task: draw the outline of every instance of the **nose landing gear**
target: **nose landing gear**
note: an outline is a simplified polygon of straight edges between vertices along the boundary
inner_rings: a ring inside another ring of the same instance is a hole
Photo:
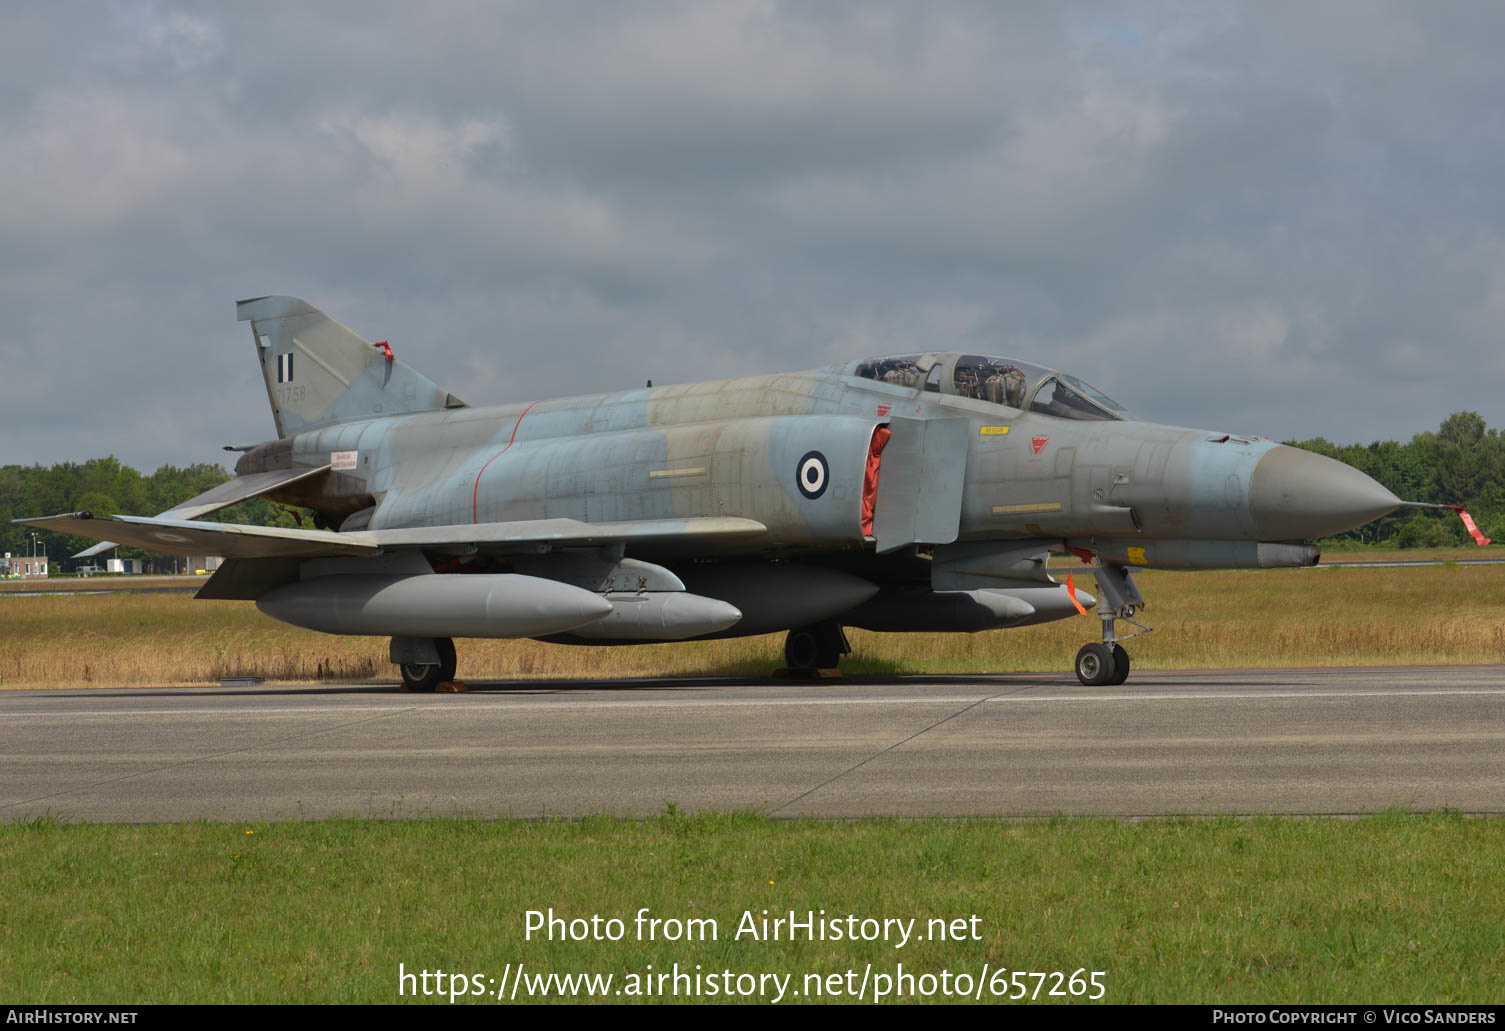
[[[1118,643],[1090,643],[1080,648],[1075,661],[1075,672],[1080,682],[1086,686],[1119,685],[1126,681],[1130,667],[1130,662],[1127,652]]]
[[[1108,563],[1094,566],[1100,597],[1098,612],[1102,625],[1102,642],[1084,645],[1077,654],[1074,667],[1078,680],[1085,686],[1121,685],[1127,680],[1131,665],[1129,655],[1119,642],[1138,636],[1153,629],[1132,618],[1146,605],[1126,566]],[[1140,629],[1124,635],[1116,634],[1116,623],[1120,619]]]

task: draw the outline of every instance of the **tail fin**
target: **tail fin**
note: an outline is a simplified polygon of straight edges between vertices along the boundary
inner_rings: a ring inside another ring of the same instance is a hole
[[[342,423],[389,415],[465,407],[464,403],[399,361],[380,344],[373,344],[301,299],[284,296],[268,296],[237,302],[238,321],[250,321],[279,437]]]

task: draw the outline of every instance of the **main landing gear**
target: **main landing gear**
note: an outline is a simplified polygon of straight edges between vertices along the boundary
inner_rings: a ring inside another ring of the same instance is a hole
[[[1121,685],[1127,680],[1131,665],[1129,655],[1119,642],[1149,632],[1151,628],[1131,618],[1146,605],[1126,567],[1112,563],[1096,566],[1096,579],[1100,597],[1098,611],[1102,626],[1102,642],[1084,645],[1077,654],[1074,668],[1079,681],[1086,686]],[[1125,635],[1116,634],[1116,623],[1120,619],[1140,629]]]
[[[839,624],[829,621],[791,630],[786,637],[785,650],[786,666],[791,673],[813,675],[820,670],[833,670],[838,666],[841,655],[851,653],[851,648]]]
[[[440,683],[453,681],[457,666],[456,650],[452,638],[427,638],[393,637],[390,649],[390,658],[398,667],[405,689],[415,692],[434,692]]]

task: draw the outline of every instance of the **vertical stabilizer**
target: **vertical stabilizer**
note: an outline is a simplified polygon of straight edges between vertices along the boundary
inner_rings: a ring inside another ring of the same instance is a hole
[[[465,407],[462,402],[390,355],[390,349],[370,342],[301,299],[284,296],[268,296],[237,302],[238,320],[250,322],[279,438],[332,425],[389,415]]]

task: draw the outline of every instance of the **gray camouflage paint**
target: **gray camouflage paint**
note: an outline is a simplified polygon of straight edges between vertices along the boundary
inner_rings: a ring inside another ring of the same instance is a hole
[[[1073,421],[947,393],[945,373],[940,393],[858,377],[856,362],[803,372],[706,382],[483,408],[458,408],[447,393],[300,300],[264,297],[241,305],[241,318],[251,318],[262,364],[279,427],[315,427],[292,433],[290,460],[294,466],[322,466],[337,452],[357,452],[357,467],[289,500],[336,512],[371,508],[370,529],[565,518],[591,523],[728,515],[757,520],[769,528],[766,536],[727,547],[731,552],[779,554],[870,546],[860,531],[863,476],[871,434],[881,424],[895,431],[879,471],[876,535],[907,506],[922,513],[914,533],[884,547],[1032,537],[1055,547],[1064,539],[1090,549],[1096,541],[1243,541],[1303,539],[1333,531],[1332,518],[1301,523],[1267,519],[1280,497],[1257,497],[1255,470],[1271,452],[1292,452],[1268,440],[1131,421]],[[1346,466],[1301,451],[1297,460],[1340,485],[1353,484],[1366,519],[1394,507],[1388,493]],[[293,385],[307,390],[286,407],[273,354],[286,346],[325,360],[297,365]],[[818,498],[805,497],[796,483],[800,459],[813,451],[825,457],[830,482]],[[947,429],[944,449],[914,444],[915,479],[904,479],[905,439],[930,425],[930,436]],[[951,467],[956,490],[935,483]],[[365,409],[360,421],[329,423]],[[954,356],[939,355],[943,373]]]
[[[201,596],[254,598],[278,618],[335,632],[391,634],[394,655],[429,655],[447,620],[471,635],[530,636],[604,644],[760,633],[827,622],[886,630],[971,630],[1043,622],[1076,614],[1078,605],[1045,569],[1046,554],[1070,549],[1097,560],[1105,640],[1144,603],[1125,569],[1252,567],[1312,564],[1317,551],[1298,542],[1365,523],[1400,504],[1386,489],[1346,465],[1262,439],[1120,419],[1077,420],[984,400],[958,392],[963,355],[918,355],[893,382],[859,375],[872,360],[797,372],[472,409],[362,337],[295,297],[264,297],[240,303],[261,364],[280,439],[249,449],[237,464],[238,488],[217,488],[194,512],[258,494],[317,510],[320,530],[295,531],[119,517],[106,524],[121,541],[195,548],[216,539],[231,558]],[[423,555],[427,568],[488,576],[448,596],[441,580],[416,586],[374,564],[383,555]],[[890,433],[879,464],[872,535],[863,530],[864,477],[876,430]],[[543,583],[531,618],[500,616],[526,583]],[[106,530],[78,514],[45,521],[59,529],[102,537]],[[408,595],[431,599],[404,616]],[[933,389],[913,373],[929,368]],[[600,620],[581,629],[587,610]]]

